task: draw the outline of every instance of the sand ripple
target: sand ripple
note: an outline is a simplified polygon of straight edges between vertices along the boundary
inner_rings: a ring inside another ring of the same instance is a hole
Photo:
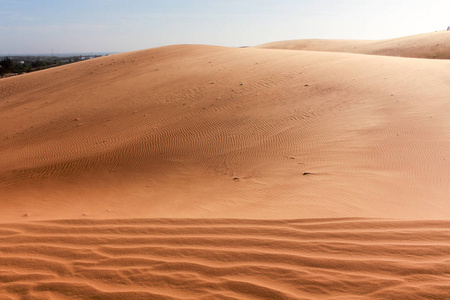
[[[450,296],[450,221],[399,221],[364,219],[249,220],[229,219],[125,219],[121,220],[63,220],[0,225],[0,266],[0,291],[4,299],[28,298],[113,299],[345,299],[444,299]]]

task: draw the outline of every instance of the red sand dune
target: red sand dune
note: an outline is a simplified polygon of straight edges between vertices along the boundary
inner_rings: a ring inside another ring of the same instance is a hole
[[[450,59],[450,31],[439,31],[432,33],[422,34],[386,40],[328,40],[314,39],[294,40],[274,42],[258,46],[256,48],[317,51],[340,52],[378,55],[397,56],[419,58]]]
[[[449,79],[450,61],[339,53],[250,48],[240,49],[208,46],[180,45],[120,54],[0,80],[0,261],[0,292],[7,299],[28,298],[176,298],[360,299],[443,298],[450,295],[448,283],[450,271],[449,222],[450,208],[450,122]],[[415,37],[431,43],[443,32]],[[400,47],[388,55],[412,53]],[[422,57],[424,47],[417,47],[416,57]],[[376,47],[366,53],[378,53]]]

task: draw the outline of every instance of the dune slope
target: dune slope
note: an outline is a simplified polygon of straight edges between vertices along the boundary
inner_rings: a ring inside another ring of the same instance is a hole
[[[348,54],[255,49],[235,49],[205,46],[170,46],[108,57],[21,76],[0,80],[0,117],[1,123],[0,152],[0,175],[1,207],[5,221],[13,221],[25,214],[30,219],[78,218],[82,216],[115,218],[134,217],[201,217],[244,218],[379,217],[425,219],[446,219],[450,212],[448,199],[450,168],[450,110],[448,73],[450,62]]]
[[[256,46],[256,48],[318,51],[339,52],[379,55],[420,58],[441,59],[450,59],[450,31],[435,32],[385,40],[328,40],[314,39],[294,40],[274,42]]]
[[[118,220],[73,220],[4,224],[0,224],[0,292],[3,299],[117,299],[371,299],[445,299],[449,297],[450,277],[450,223],[446,221],[413,222],[359,219],[271,220],[234,220],[226,219],[204,220],[182,219],[124,219]]]

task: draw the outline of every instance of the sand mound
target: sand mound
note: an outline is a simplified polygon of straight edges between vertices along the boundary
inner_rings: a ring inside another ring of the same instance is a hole
[[[5,300],[19,297],[45,299],[125,299],[350,299],[446,299],[450,290],[448,253],[450,253],[450,222],[411,222],[353,219],[281,220],[257,220],[253,221],[220,219],[210,220],[180,219],[131,219],[125,220],[93,221],[70,220],[12,224],[0,224],[0,292]]]
[[[0,193],[4,221],[63,218],[181,217],[259,218],[374,217],[445,219],[450,213],[448,200],[450,173],[450,110],[448,76],[450,62],[334,53],[252,49],[235,49],[205,46],[172,46],[102,58],[0,81],[0,118],[1,122],[0,151]]]
[[[365,40],[329,40],[311,39],[274,42],[258,46],[256,48],[318,51],[340,52],[366,54],[422,58],[445,59],[450,59],[450,31],[440,31],[436,32],[386,40],[363,41]]]
[[[340,53],[181,45],[115,55],[7,79],[0,80],[0,299],[262,299],[402,299],[444,299],[449,297],[450,251],[449,221],[416,221],[425,219],[446,220],[450,214],[450,142],[449,61]],[[386,217],[411,221],[387,221]]]

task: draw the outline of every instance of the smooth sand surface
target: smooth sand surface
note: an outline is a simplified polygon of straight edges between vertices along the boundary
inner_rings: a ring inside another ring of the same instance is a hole
[[[243,49],[194,45],[177,45],[115,55],[0,80],[0,299],[138,299],[159,298],[190,299],[317,299],[445,299],[450,293],[449,217],[450,213],[450,60],[422,59],[422,49],[413,58],[297,50],[248,48]],[[444,32],[419,36],[430,44]]]
[[[417,58],[450,59],[450,31],[439,31],[437,32],[384,40],[334,40],[312,39],[294,40],[275,42],[265,44],[257,46],[257,48],[298,50],[317,51],[340,52],[379,55],[396,56]]]

